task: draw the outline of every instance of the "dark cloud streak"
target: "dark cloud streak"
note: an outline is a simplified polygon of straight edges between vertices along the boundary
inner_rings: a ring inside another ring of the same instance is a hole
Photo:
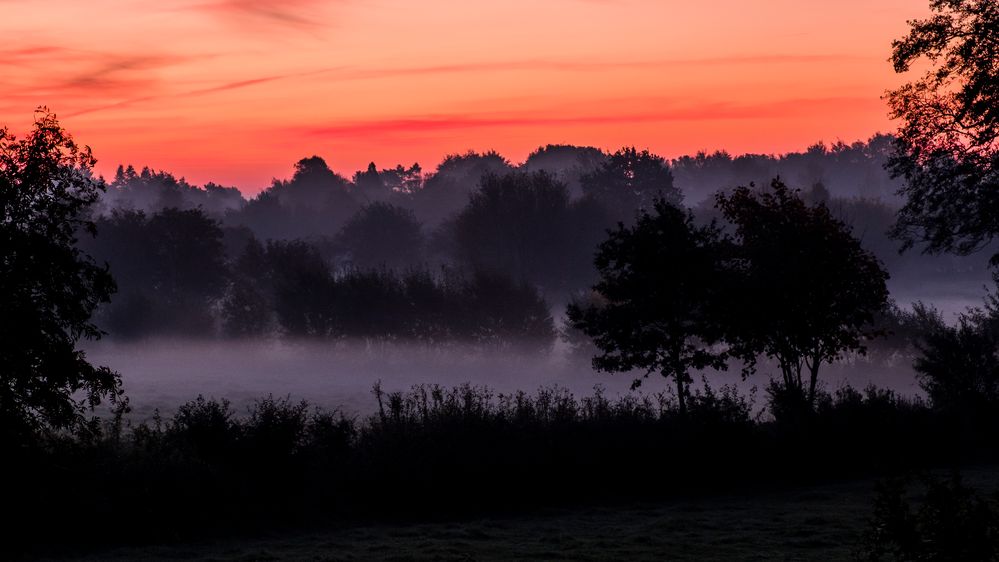
[[[222,1],[203,3],[189,6],[190,9],[216,14],[226,18],[236,18],[242,20],[251,20],[267,24],[304,28],[317,26],[322,23],[318,16],[323,3],[316,0],[222,0]]]
[[[71,116],[81,115],[158,99],[180,98],[205,95],[243,88],[281,80],[328,74],[336,74],[329,78],[329,82],[389,78],[405,76],[523,71],[578,72],[593,72],[620,69],[652,69],[680,65],[705,66],[731,64],[814,64],[833,62],[852,62],[871,58],[862,56],[830,54],[826,55],[751,55],[745,56],[635,61],[563,61],[541,60],[505,61],[478,63],[462,63],[416,67],[384,68],[352,68],[343,66],[324,68],[311,71],[281,74],[241,80],[183,92],[153,96],[145,96],[75,112]]]
[[[647,123],[655,122],[748,119],[768,119],[793,116],[812,111],[818,107],[854,105],[876,103],[866,98],[850,97],[831,97],[827,98],[804,98],[781,100],[766,103],[741,105],[715,102],[651,112],[613,115],[550,116],[529,114],[492,116],[442,115],[413,118],[355,122],[307,129],[299,131],[307,135],[338,138],[353,138],[360,137],[484,128]]]

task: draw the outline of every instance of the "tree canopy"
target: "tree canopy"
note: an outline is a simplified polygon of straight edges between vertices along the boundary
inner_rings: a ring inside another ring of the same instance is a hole
[[[116,403],[122,396],[119,376],[108,368],[91,366],[76,345],[81,338],[94,339],[102,335],[90,319],[95,307],[109,300],[116,286],[107,268],[99,266],[75,246],[79,233],[95,234],[94,224],[85,218],[90,206],[95,203],[105,186],[90,173],[95,163],[89,147],[80,147],[58,123],[55,115],[42,108],[36,112],[33,130],[22,139],[15,138],[6,128],[0,129],[0,295],[0,418],[0,426],[6,432],[33,430],[43,426],[67,427],[79,421],[87,405],[95,406],[106,398]]]
[[[669,203],[679,205],[682,200],[682,193],[674,187],[674,179],[668,163],[664,158],[645,150],[640,151],[633,147],[626,147],[609,156],[601,166],[591,173],[582,176],[581,181],[584,194],[600,201],[619,219],[630,220],[638,209],[651,210],[656,199],[664,199]]]
[[[562,282],[567,268],[566,260],[569,243],[567,225],[570,218],[570,202],[566,186],[545,172],[527,173],[515,172],[502,175],[488,175],[483,178],[481,187],[470,196],[467,205],[456,217],[454,222],[455,236],[459,257],[474,270],[506,272],[518,280],[535,280],[549,288]]]
[[[421,258],[425,243],[421,225],[411,210],[384,202],[375,202],[364,206],[353,216],[347,222],[337,237],[337,241],[350,255],[350,261],[356,267],[364,269],[379,267],[400,268],[417,265],[421,262]]]
[[[593,288],[597,296],[596,302],[570,304],[566,312],[571,323],[593,339],[600,353],[593,359],[594,368],[607,371],[627,371],[642,369],[648,374],[658,372],[675,383],[680,410],[685,412],[691,368],[724,367],[724,357],[709,347],[720,335],[718,323],[721,312],[715,308],[721,301],[718,292],[723,274],[722,234],[715,225],[696,226],[690,213],[660,199],[655,202],[651,213],[642,210],[633,226],[619,225],[599,247],[594,261],[601,278]]]
[[[981,249],[999,234],[999,6],[994,0],[932,0],[933,16],[927,19],[911,21],[909,35],[893,42],[892,62],[897,73],[907,72],[916,61],[926,61],[930,66],[921,77],[887,93],[892,118],[901,119],[896,141],[897,150],[887,165],[893,176],[904,178],[905,184],[900,192],[906,199],[893,232],[909,247],[925,241],[928,252],[950,251],[965,254]]]
[[[731,271],[731,285],[726,294],[726,337],[735,352],[753,365],[758,354],[776,359],[781,370],[783,389],[801,395],[810,404],[814,402],[819,367],[848,351],[865,352],[864,340],[877,334],[871,327],[875,315],[888,305],[887,275],[878,259],[863,248],[848,226],[835,218],[824,204],[810,206],[780,180],[774,179],[769,190],[758,190],[752,185],[717,195],[717,205],[726,219],[734,228],[736,252]],[[806,388],[802,370],[807,368],[808,377]]]

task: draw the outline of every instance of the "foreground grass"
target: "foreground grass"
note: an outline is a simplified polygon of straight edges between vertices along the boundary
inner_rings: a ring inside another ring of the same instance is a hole
[[[169,560],[255,561],[262,560],[714,560],[851,560],[870,516],[875,480],[868,479],[783,490],[660,502],[543,511],[523,516],[508,516],[434,523],[364,526],[212,542],[116,549],[64,560],[86,561]],[[999,490],[999,467],[983,467],[961,471],[967,484],[986,494]]]
[[[873,479],[811,487],[795,491],[782,491],[643,504],[542,511],[528,516],[491,518],[423,524],[366,526],[251,539],[115,550],[97,553],[77,560],[203,560],[236,561],[263,560],[595,560],[676,559],[705,560],[849,560],[870,513]],[[976,471],[968,481],[996,480],[993,471]]]

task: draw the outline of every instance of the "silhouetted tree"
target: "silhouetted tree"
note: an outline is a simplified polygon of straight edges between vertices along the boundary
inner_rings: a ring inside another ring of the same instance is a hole
[[[566,185],[570,195],[577,198],[582,195],[582,189],[581,178],[598,170],[607,160],[607,155],[597,148],[568,145],[554,145],[550,144],[539,148],[530,154],[520,168],[524,171],[531,173],[541,171],[548,173]]]
[[[302,241],[272,241],[267,244],[265,256],[265,271],[269,291],[273,296],[275,314],[280,325],[289,336],[327,336],[333,334],[333,282],[329,266],[314,247]]]
[[[108,368],[92,366],[76,345],[80,339],[97,339],[101,333],[89,318],[99,304],[108,301],[116,286],[110,274],[75,246],[79,233],[95,234],[95,224],[84,217],[97,200],[105,186],[91,174],[95,161],[88,146],[80,148],[47,109],[36,110],[33,130],[25,138],[17,139],[5,128],[0,129],[0,296],[0,436],[6,438],[47,425],[59,428],[70,426],[81,419],[86,405],[95,406],[106,398],[117,404],[122,396],[120,377]]]
[[[148,222],[150,249],[157,267],[155,283],[153,287],[159,295],[174,303],[189,299],[197,300],[199,305],[203,305],[217,297],[223,288],[227,271],[222,243],[223,234],[219,224],[199,210],[166,209],[151,216]]]
[[[416,162],[408,168],[398,165],[394,168],[381,170],[380,177],[384,184],[393,195],[411,195],[420,190],[423,186],[423,175],[421,166]]]
[[[996,295],[989,295],[984,309],[973,309],[960,316],[956,325],[952,326],[945,324],[939,315],[931,316],[927,328],[917,340],[916,346],[920,352],[913,365],[918,377],[921,388],[926,392],[934,407],[942,411],[970,419],[993,412],[999,403],[999,305]]]
[[[183,178],[178,179],[168,172],[155,170],[145,167],[139,173],[130,165],[118,167],[113,180],[101,200],[100,205],[106,214],[118,210],[133,210],[151,213],[167,208],[193,209],[198,207],[213,217],[220,218],[228,211],[240,209],[245,202],[241,194],[236,188],[220,186],[210,182],[199,188],[188,183]]]
[[[633,226],[619,225],[598,248],[594,261],[601,278],[594,288],[598,302],[571,303],[567,310],[569,321],[593,339],[601,354],[593,358],[594,368],[609,371],[646,370],[645,377],[655,371],[675,383],[680,411],[685,413],[691,369],[724,366],[724,357],[709,347],[721,336],[718,305],[725,254],[722,235],[716,225],[696,226],[691,214],[663,200],[654,202],[653,213],[642,211]],[[638,386],[642,380],[637,378],[633,386]]]
[[[421,189],[413,193],[411,201],[418,218],[426,224],[436,225],[462,207],[468,200],[469,195],[479,187],[482,178],[490,174],[502,175],[513,170],[510,162],[494,151],[479,153],[471,151],[464,154],[450,154],[439,164],[434,173],[427,178]]]
[[[928,252],[950,251],[966,254],[980,249],[999,234],[999,80],[996,63],[999,58],[999,8],[994,1],[952,0],[932,0],[930,6],[935,15],[927,19],[911,21],[909,35],[893,42],[892,62],[897,73],[907,72],[913,63],[924,59],[931,63],[924,76],[886,94],[893,117],[903,120],[896,139],[896,152],[887,165],[894,176],[904,178],[905,186],[900,192],[907,200],[899,215],[895,233],[911,247],[915,242],[926,242]],[[993,257],[993,263],[999,263],[998,254]]]
[[[893,201],[894,194],[901,186],[901,181],[892,178],[885,169],[894,141],[893,136],[877,134],[864,141],[859,141],[849,144],[837,142],[829,146],[819,142],[804,151],[781,154],[747,154],[735,156],[723,151],[682,156],[671,161],[671,171],[674,176],[674,184],[684,195],[684,201],[689,204],[705,201],[712,203],[715,191],[736,185],[752,183],[763,186],[776,176],[788,179],[799,185],[813,185],[821,182],[830,192],[831,196],[873,198]]]
[[[385,199],[389,193],[385,183],[381,177],[375,164],[371,162],[366,170],[356,172],[353,178],[354,188],[356,193],[362,201],[377,201]]]
[[[621,149],[613,154],[595,171],[580,177],[584,194],[598,200],[608,208],[616,219],[630,221],[638,209],[651,210],[655,199],[662,199],[671,204],[679,204],[682,200],[682,193],[674,187],[673,176],[665,159],[646,150],[640,151],[632,147]]]
[[[408,168],[398,164],[395,168],[388,168],[379,170],[372,161],[366,170],[356,172],[353,177],[354,193],[358,201],[369,204],[374,202],[389,201],[397,204],[410,203],[413,195],[423,187],[423,176],[421,168],[417,162]]]
[[[83,244],[98,261],[107,263],[118,281],[121,292],[101,313],[102,325],[115,336],[136,337],[155,332],[171,332],[191,335],[209,333],[215,328],[211,308],[226,287],[228,273],[222,241],[223,233],[218,223],[199,209],[180,210],[169,208],[147,217],[142,211],[114,211],[111,216],[98,219],[101,235]]]
[[[355,267],[365,269],[377,267],[400,268],[420,263],[424,247],[424,240],[421,224],[416,219],[412,211],[384,202],[375,202],[361,208],[347,223],[337,237],[338,244],[350,254],[350,260]]]
[[[267,297],[256,284],[245,278],[238,278],[232,282],[223,298],[221,311],[222,329],[226,335],[238,337],[259,336],[267,335],[271,330],[272,310],[272,304]]]
[[[813,405],[820,366],[850,351],[865,352],[864,339],[877,335],[872,326],[873,318],[888,305],[887,275],[877,258],[864,249],[845,224],[833,217],[826,205],[809,206],[780,180],[774,179],[769,190],[757,191],[754,186],[737,188],[730,193],[717,195],[717,205],[734,228],[738,248],[731,272],[726,339],[748,361],[751,369],[756,357],[761,354],[777,360],[782,376],[780,391],[787,392],[790,399],[799,398]],[[807,383],[802,371],[807,370]]]
[[[549,305],[535,288],[524,282],[518,282],[503,274],[476,271],[464,284],[464,301],[458,309],[467,314],[469,334],[474,343],[495,347],[510,347],[525,351],[549,351],[555,340],[556,332]]]
[[[253,237],[245,246],[243,251],[232,264],[229,285],[222,300],[221,310],[222,330],[227,335],[244,337],[264,335],[272,330],[274,304],[271,283],[272,276],[268,270],[267,256],[264,247]]]
[[[275,180],[271,186],[246,204],[242,211],[229,214],[227,223],[247,226],[261,239],[291,239],[319,235],[333,236],[338,232],[347,219],[357,211],[358,205],[350,193],[349,181],[330,169],[322,158],[314,156],[295,163],[295,172],[290,180]]]

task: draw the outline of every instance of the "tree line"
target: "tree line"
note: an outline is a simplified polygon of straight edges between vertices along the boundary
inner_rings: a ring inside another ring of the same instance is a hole
[[[348,182],[317,157],[301,160],[290,180],[279,181],[248,203],[223,188],[197,189],[163,172],[122,170],[110,185],[104,200],[119,206],[95,205],[92,218],[100,235],[81,238],[80,246],[100,263],[108,263],[118,281],[119,293],[98,311],[98,324],[114,337],[184,334],[200,337],[219,335],[302,335],[303,331],[283,321],[289,301],[276,298],[274,281],[263,278],[274,268],[241,266],[258,247],[311,247],[280,259],[304,261],[291,270],[326,269],[332,278],[379,280],[412,276],[431,278],[442,287],[454,276],[506,278],[506,285],[535,289],[559,317],[561,305],[584,294],[599,276],[593,262],[594,249],[618,223],[631,225],[641,211],[651,211],[657,198],[683,208],[686,198],[673,179],[678,165],[646,151],[626,148],[611,155],[567,147],[547,147],[516,170],[495,154],[452,156],[424,181],[416,172],[368,170]],[[888,236],[896,211],[889,203],[876,199],[835,197],[820,183],[796,193],[809,206],[825,206],[903,285],[936,282],[958,273],[971,279],[987,280],[987,268],[971,257],[899,255],[897,242]],[[703,202],[691,207],[695,221],[729,223],[719,207]],[[334,336],[396,339],[407,330],[394,328],[377,335],[370,330],[325,330]],[[317,296],[328,293],[301,278],[304,294]],[[565,154],[589,162],[590,170],[566,163]],[[534,311],[511,303],[527,319]],[[157,202],[130,208],[129,201]],[[357,202],[368,189],[370,202]],[[569,182],[581,185],[577,194]],[[717,191],[732,192],[731,184]]]

